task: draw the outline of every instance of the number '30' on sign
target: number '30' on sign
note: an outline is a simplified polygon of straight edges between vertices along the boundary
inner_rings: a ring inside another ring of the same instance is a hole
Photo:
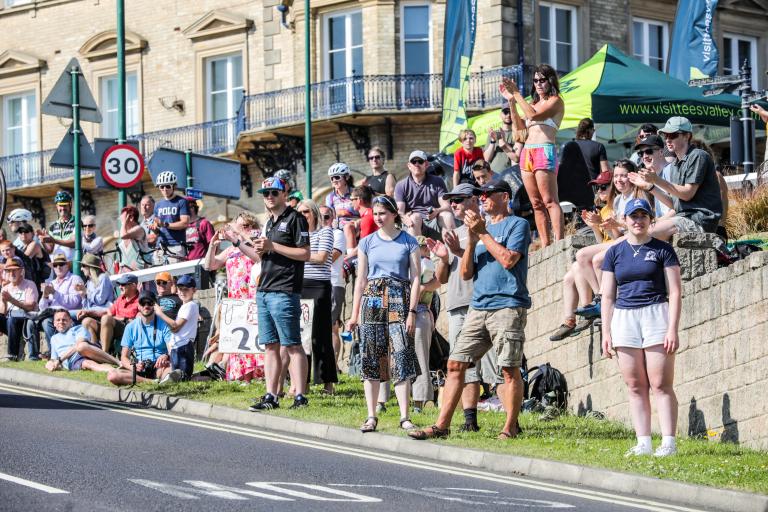
[[[139,150],[132,146],[125,144],[120,144],[109,147],[103,154],[101,165],[101,170],[102,176],[106,182],[115,187],[120,188],[128,188],[137,184],[141,179],[144,166],[144,160]]]

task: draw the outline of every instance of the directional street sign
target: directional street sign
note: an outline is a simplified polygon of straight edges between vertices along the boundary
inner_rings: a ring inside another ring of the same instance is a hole
[[[119,144],[111,147],[106,150],[102,158],[101,167],[101,175],[107,183],[117,188],[128,188],[134,185],[140,181],[144,167],[144,160],[139,150],[130,145],[124,144]]]
[[[188,197],[190,197],[197,200],[202,200],[203,198],[203,193],[201,190],[194,188],[187,188],[185,194]]]
[[[70,70],[74,67],[80,70],[80,65],[76,58],[72,58],[41,106],[41,113],[43,114],[72,119],[72,81]],[[89,121],[95,123],[102,123],[102,117],[95,100],[82,73],[77,76],[79,92],[79,116],[81,121]]]
[[[240,199],[240,163],[234,160],[195,153],[191,153],[191,168],[194,188],[207,195],[218,197]],[[149,170],[154,180],[161,171],[171,171],[175,173],[179,184],[186,183],[187,172],[186,165],[186,152],[167,148],[160,148],[154,152],[148,163]]]
[[[71,125],[49,163],[53,167],[70,168],[74,168],[73,143],[74,141],[73,128]],[[101,164],[99,160],[95,155],[84,133],[79,133],[79,144],[80,150],[79,154],[80,162],[80,168],[95,169],[99,169]]]

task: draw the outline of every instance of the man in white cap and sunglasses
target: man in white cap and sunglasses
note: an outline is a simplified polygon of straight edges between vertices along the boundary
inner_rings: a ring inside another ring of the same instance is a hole
[[[685,117],[676,116],[669,119],[659,133],[663,134],[667,149],[674,153],[677,160],[670,170],[669,181],[649,170],[640,170],[638,174],[643,180],[636,180],[638,186],[651,193],[663,203],[671,203],[676,213],[672,218],[658,220],[653,229],[653,237],[668,241],[674,234],[687,232],[702,233],[715,233],[723,210],[722,198],[713,160],[707,151],[695,148],[691,144],[693,128],[691,122]]]
[[[433,238],[441,238],[441,229],[454,229],[455,224],[449,203],[441,198],[448,191],[445,182],[440,177],[428,174],[429,163],[427,154],[420,150],[415,150],[409,155],[408,168],[410,173],[396,184],[394,195],[399,213],[408,232],[415,236],[424,234]],[[425,225],[428,230],[425,234]]]

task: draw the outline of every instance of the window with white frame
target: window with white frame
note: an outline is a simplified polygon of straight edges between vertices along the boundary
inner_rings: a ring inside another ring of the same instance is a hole
[[[210,58],[205,60],[206,100],[206,121],[211,121],[231,118],[235,116],[240,105],[244,94],[242,57],[240,53]]]
[[[577,11],[575,7],[549,2],[539,2],[540,33],[539,46],[541,62],[551,65],[559,72],[568,72],[576,68],[577,58]]]
[[[350,12],[328,15],[326,19],[326,45],[326,60],[325,71],[326,79],[331,80],[354,76],[360,76],[364,74],[363,54],[362,12],[358,10]]]
[[[2,96],[2,117],[4,138],[3,143],[3,154],[8,155],[21,154],[38,151],[37,125],[37,110],[36,95],[34,91],[28,91],[20,93]]]
[[[101,136],[108,138],[118,138],[118,85],[117,74],[100,78],[100,102],[103,118],[101,126]],[[126,132],[128,136],[139,134],[139,117],[137,76],[136,72],[128,72],[126,76]]]
[[[634,57],[645,64],[658,70],[664,72],[666,71],[666,62],[668,51],[668,24],[664,22],[637,18],[633,18],[633,30],[632,47]]]
[[[8,8],[20,5],[32,3],[33,0],[4,0],[4,5],[7,9]]]
[[[723,64],[723,75],[736,75],[740,73],[741,67],[746,60],[752,69],[752,88],[757,90],[758,84],[758,70],[756,69],[757,59],[757,38],[753,37],[724,33],[723,38],[723,43],[720,54]]]
[[[404,74],[431,74],[431,36],[430,9],[429,4],[407,4],[402,4],[401,17],[401,69]]]

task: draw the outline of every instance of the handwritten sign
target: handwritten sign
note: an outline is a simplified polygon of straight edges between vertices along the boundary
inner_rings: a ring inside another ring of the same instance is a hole
[[[256,301],[252,299],[223,299],[221,306],[220,334],[219,349],[221,353],[261,353],[265,352],[265,347],[259,344],[258,333],[258,315]],[[311,354],[312,326],[312,320],[314,300],[301,300],[300,326],[302,346],[307,354]]]

